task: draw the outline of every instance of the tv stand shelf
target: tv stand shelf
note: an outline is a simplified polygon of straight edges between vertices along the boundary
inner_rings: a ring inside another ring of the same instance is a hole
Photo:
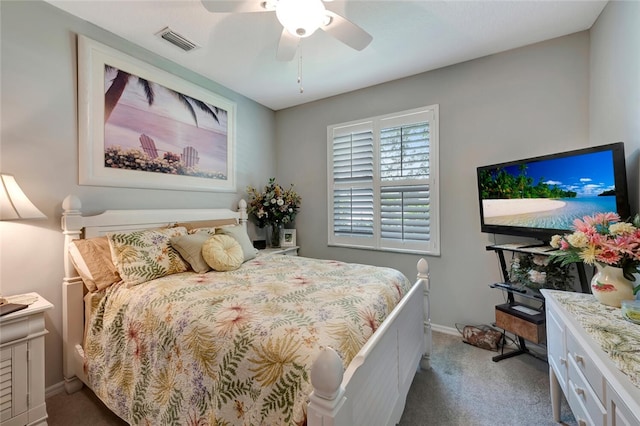
[[[501,304],[495,306],[495,325],[503,330],[503,340],[504,342],[506,330],[512,333],[516,336],[517,349],[507,353],[504,352],[504,345],[500,354],[491,358],[495,362],[525,353],[538,357],[537,355],[529,351],[526,345],[526,340],[538,344],[545,344],[546,339],[544,297],[535,293],[529,289],[524,290],[516,284],[504,283],[491,284],[490,287],[507,292],[507,303]],[[522,303],[516,301],[514,295],[524,298],[528,302]],[[536,304],[531,301],[538,302],[538,306],[531,306]],[[512,288],[504,287],[505,284]]]
[[[495,251],[498,255],[500,263],[502,274],[505,280],[508,281],[509,274],[506,262],[504,256],[504,251],[549,256],[557,253],[558,251],[550,246],[542,244],[520,243],[510,243],[506,244],[488,245],[485,250],[491,251]],[[577,271],[582,293],[591,293],[589,283],[587,279],[584,264],[580,262],[575,264]]]

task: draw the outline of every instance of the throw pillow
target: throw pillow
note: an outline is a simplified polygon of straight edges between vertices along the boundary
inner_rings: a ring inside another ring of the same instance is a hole
[[[68,250],[72,263],[89,291],[93,292],[102,290],[119,281],[120,277],[117,270],[112,260],[108,239],[106,236],[86,239],[80,239],[72,241],[68,246]]]
[[[216,230],[216,234],[228,235],[234,238],[240,245],[242,249],[245,261],[255,258],[258,252],[254,247],[247,233],[245,226],[239,225],[237,226],[227,226],[220,228]]]
[[[240,245],[233,237],[226,235],[216,235],[209,238],[202,246],[202,256],[209,266],[217,271],[227,271],[234,270],[240,267],[244,260],[244,254]]]
[[[193,270],[198,273],[206,273],[211,269],[202,256],[202,245],[212,236],[206,232],[197,232],[193,234],[176,236],[171,238],[170,243],[190,265]]]
[[[154,279],[188,270],[188,266],[175,249],[170,245],[170,238],[187,234],[186,228],[182,227],[136,231],[128,233],[112,233],[107,235],[111,249],[112,257],[120,275],[128,287],[146,282]]]

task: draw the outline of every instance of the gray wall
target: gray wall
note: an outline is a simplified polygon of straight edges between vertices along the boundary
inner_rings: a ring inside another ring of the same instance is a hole
[[[501,294],[488,288],[488,284],[500,279],[498,262],[494,253],[485,251],[485,246],[494,242],[518,241],[522,239],[480,233],[475,171],[477,166],[623,140],[626,144],[632,199],[632,210],[636,211],[638,130],[638,29],[640,25],[637,3],[615,2],[609,4],[595,27],[594,43],[587,31],[479,59],[277,112],[277,130],[280,179],[299,185],[303,201],[301,212],[296,221],[302,255],[396,267],[412,279],[415,275],[415,266],[418,256],[341,248],[327,247],[327,220],[326,125],[438,103],[440,111],[441,257],[427,257],[431,268],[432,290],[432,320],[436,325],[453,328],[456,323],[468,324],[491,323],[494,319],[494,305],[503,300]],[[620,63],[629,65],[629,69],[610,74]],[[590,90],[603,94],[590,101]]]
[[[638,212],[639,198],[639,178],[638,160],[640,156],[640,1],[614,1],[607,5],[590,31],[590,139],[593,145],[617,141],[624,141],[627,158],[627,176],[629,183],[632,211]]]
[[[212,207],[235,208],[247,185],[261,185],[275,173],[275,116],[273,111],[125,41],[40,1],[4,1],[0,2],[1,26],[1,56],[2,117],[0,171],[15,175],[26,194],[49,218],[43,221],[0,222],[0,293],[7,295],[37,291],[54,304],[56,308],[47,314],[47,327],[50,333],[46,338],[46,385],[50,386],[62,381],[62,316],[61,285],[63,274],[63,240],[60,228],[61,202],[69,194],[78,195],[91,214],[110,208],[149,208]],[[76,97],[76,33],[80,33],[191,81],[237,103],[237,193],[188,192],[78,186],[78,141]]]

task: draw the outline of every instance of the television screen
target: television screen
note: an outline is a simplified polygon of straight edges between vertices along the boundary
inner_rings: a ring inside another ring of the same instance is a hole
[[[629,213],[624,147],[622,142],[481,167],[477,168],[478,189],[480,205],[481,228],[482,232],[531,237],[548,242],[553,235],[572,231],[573,220],[599,212],[617,212],[622,219],[628,219]]]

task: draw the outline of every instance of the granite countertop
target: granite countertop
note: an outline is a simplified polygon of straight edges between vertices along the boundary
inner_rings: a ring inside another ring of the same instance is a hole
[[[640,326],[624,319],[620,308],[611,307],[598,302],[593,295],[588,294],[558,291],[549,291],[564,309],[568,311],[594,341],[598,343],[601,348],[610,358],[617,368],[627,376],[636,387],[640,388]]]

